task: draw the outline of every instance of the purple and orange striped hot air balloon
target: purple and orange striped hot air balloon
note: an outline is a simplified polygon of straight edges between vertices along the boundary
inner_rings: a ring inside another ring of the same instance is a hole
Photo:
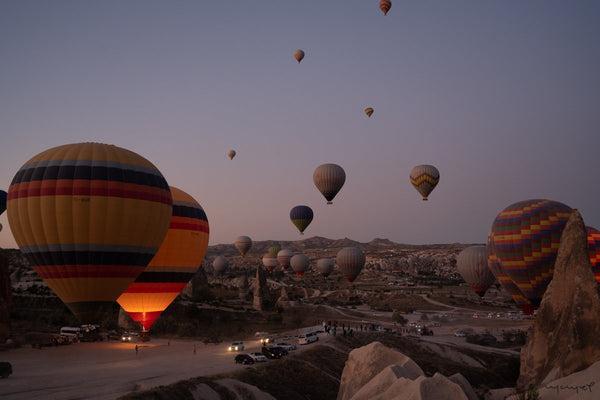
[[[544,293],[553,275],[554,266],[560,242],[561,235],[571,213],[572,209],[566,205],[559,202],[548,200],[535,199],[518,202],[509,206],[499,213],[492,225],[491,234],[492,249],[505,272],[536,309],[539,305]]]
[[[206,215],[203,209],[193,197],[178,188],[170,187],[173,199],[173,211],[168,231],[158,251],[143,272],[121,295],[117,301],[134,321],[140,322],[144,330],[148,330],[160,315],[180,293],[198,270],[201,265],[207,250],[209,238],[209,226]]]
[[[381,0],[379,3],[379,7],[384,14],[384,15],[388,15],[387,14],[391,8],[392,4],[390,0]]]
[[[136,153],[116,146],[98,143],[74,143],[51,148],[35,156],[25,163],[14,177],[8,192],[8,219],[12,233],[22,252],[43,280],[79,319],[83,323],[97,323],[120,295],[142,272],[159,248],[168,230],[172,209],[172,198],[167,182],[153,164]]]

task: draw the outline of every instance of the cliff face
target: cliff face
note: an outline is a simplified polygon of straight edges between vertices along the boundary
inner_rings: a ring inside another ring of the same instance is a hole
[[[582,370],[600,360],[600,300],[597,289],[597,284],[592,271],[587,249],[587,233],[579,211],[574,210],[563,232],[555,264],[553,278],[547,289],[537,313],[533,331],[521,352],[521,367],[518,385],[524,388],[557,379]]]

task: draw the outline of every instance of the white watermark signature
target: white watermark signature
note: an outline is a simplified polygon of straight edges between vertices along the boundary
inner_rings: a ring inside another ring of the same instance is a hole
[[[590,383],[581,385],[545,385],[545,389],[556,391],[557,395],[561,391],[574,391],[578,395],[580,391],[583,392],[592,392],[592,388],[595,384],[595,381],[591,381]]]

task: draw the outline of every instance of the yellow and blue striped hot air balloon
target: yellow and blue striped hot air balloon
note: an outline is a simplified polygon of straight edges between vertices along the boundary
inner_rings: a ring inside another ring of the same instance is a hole
[[[428,200],[429,195],[439,182],[440,176],[438,169],[432,165],[417,165],[411,170],[410,175],[410,182],[415,188],[422,196],[423,200]]]
[[[144,270],[129,286],[117,300],[120,305],[131,317],[135,321],[140,322],[144,330],[148,330],[154,322],[179,294],[193,277],[201,265],[207,250],[209,238],[209,226],[206,214],[198,202],[186,192],[174,187],[170,187],[173,200],[173,210],[168,231],[158,251]]]
[[[553,275],[554,265],[560,243],[562,232],[570,216],[572,209],[566,205],[555,201],[539,199],[518,202],[509,206],[499,213],[492,225],[491,238],[493,249],[502,267],[511,279],[536,309],[539,305],[544,293]]]
[[[16,174],[9,189],[7,206],[10,228],[17,243],[40,277],[83,323],[96,323],[119,296],[144,269],[157,251],[167,232],[172,210],[172,198],[167,182],[153,164],[136,153],[116,146],[97,143],[77,143],[55,147],[40,153],[26,162]]]

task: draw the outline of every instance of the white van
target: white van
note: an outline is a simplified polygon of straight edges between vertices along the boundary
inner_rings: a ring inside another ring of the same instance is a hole
[[[298,338],[298,343],[301,345],[307,344],[318,341],[318,336],[316,332],[310,332],[308,333],[299,335]]]
[[[68,337],[72,339],[73,340],[78,340],[82,334],[81,329],[80,327],[62,327],[60,330],[60,336]]]

